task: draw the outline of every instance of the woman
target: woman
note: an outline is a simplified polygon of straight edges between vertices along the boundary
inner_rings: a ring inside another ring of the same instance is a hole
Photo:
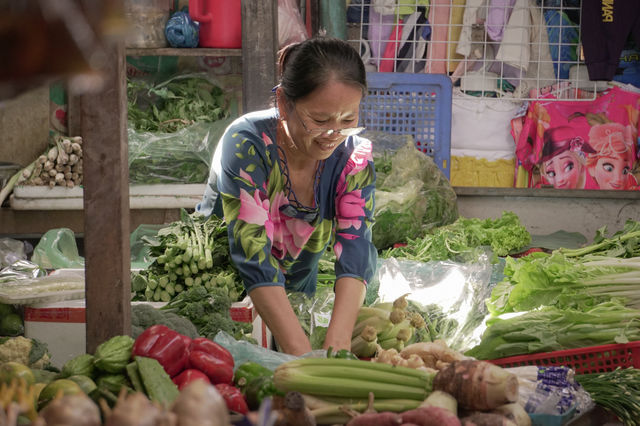
[[[314,38],[284,48],[279,57],[280,84],[275,88],[275,108],[246,114],[232,123],[223,136],[214,156],[210,181],[202,202],[196,209],[204,214],[212,214],[220,200],[228,227],[231,255],[256,309],[269,328],[282,351],[298,356],[312,350],[287,297],[287,291],[301,291],[311,296],[316,290],[318,261],[330,243],[337,259],[334,307],[324,343],[324,348],[350,349],[351,333],[365,294],[365,286],[374,274],[377,255],[370,238],[374,206],[375,174],[369,140],[357,136],[363,129],[358,126],[359,104],[366,91],[366,72],[358,53],[344,41],[326,38]]]

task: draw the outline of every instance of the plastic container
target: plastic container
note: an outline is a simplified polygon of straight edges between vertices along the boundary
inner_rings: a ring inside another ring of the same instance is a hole
[[[361,103],[360,124],[370,130],[382,131],[387,133],[412,136],[418,149],[431,157],[448,179],[450,175],[452,84],[450,78],[444,74],[406,73],[393,72],[389,73],[368,72],[367,76],[368,92]],[[366,129],[362,136],[367,137]]]
[[[640,368],[640,340],[624,344],[613,344],[535,354],[514,356],[489,361],[504,368],[530,365],[545,366],[566,366],[572,368],[576,374],[582,374],[599,373],[612,371],[619,367],[624,368]]]
[[[164,31],[166,23],[170,15],[171,4],[170,0],[124,0],[124,15],[130,26],[128,34],[125,40],[126,47],[137,48],[158,48],[167,47],[167,42]]]
[[[209,48],[241,48],[242,43],[241,24],[242,19],[241,6],[241,0],[189,0],[189,13],[192,19],[199,22],[199,46]]]

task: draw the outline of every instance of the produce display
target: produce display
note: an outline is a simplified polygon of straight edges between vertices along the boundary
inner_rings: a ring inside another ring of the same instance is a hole
[[[130,79],[127,84],[128,112],[129,168],[129,182],[144,184],[171,183],[205,183],[209,173],[209,166],[217,141],[230,121],[230,102],[222,89],[203,74],[177,76],[158,83],[140,79]]]
[[[482,359],[493,359],[509,356],[640,340],[640,302],[638,298],[640,285],[640,222],[628,221],[622,230],[609,237],[604,236],[605,230],[600,230],[593,244],[577,249],[558,249],[551,253],[534,253],[521,258],[507,258],[504,273],[505,278],[494,287],[487,305],[494,316],[487,320],[487,328],[479,345],[469,350],[466,354]]]
[[[290,301],[315,350],[306,356],[276,359],[282,354],[260,346],[250,336],[252,325],[231,319],[232,303],[243,297],[243,290],[229,257],[224,221],[183,212],[180,219],[143,238],[153,261],[132,276],[132,335],[117,335],[98,345],[94,353],[81,353],[56,368],[45,343],[25,337],[20,308],[7,303],[0,308],[0,399],[0,424],[42,426],[63,425],[258,425],[260,415],[269,415],[275,425],[523,425],[540,424],[539,414],[560,422],[599,406],[629,425],[639,424],[638,371],[635,367],[592,374],[576,374],[568,366],[504,368],[487,361],[507,356],[610,343],[640,341],[638,285],[640,225],[630,220],[622,230],[608,238],[603,228],[592,243],[582,248],[532,252],[517,258],[508,255],[525,249],[531,238],[514,214],[506,211],[498,220],[461,218],[403,246],[382,251],[382,256],[394,256],[408,264],[432,262],[479,264],[481,260],[490,266],[486,253],[505,258],[487,268],[474,269],[494,278],[492,267],[499,264],[501,275],[484,294],[490,315],[480,343],[463,353],[450,337],[474,329],[476,317],[452,319],[449,307],[418,303],[406,293],[392,301],[371,300],[359,309],[349,350],[321,350],[333,304],[334,258],[329,251],[321,260],[318,291],[314,297],[301,298],[289,293]],[[58,284],[55,273],[42,278],[52,292]],[[455,291],[470,292],[468,287],[459,285]],[[466,282],[467,277],[460,273],[456,279]]]
[[[244,290],[230,259],[226,224],[220,219],[214,216],[207,218],[197,213],[188,214],[183,208],[181,212],[181,220],[172,223],[161,229],[155,238],[144,237],[150,248],[150,252],[154,259],[151,265],[140,273],[147,283],[133,289],[136,293],[135,300],[141,300],[169,302],[182,292],[192,287],[202,286],[206,289],[222,288],[232,302],[239,301]]]

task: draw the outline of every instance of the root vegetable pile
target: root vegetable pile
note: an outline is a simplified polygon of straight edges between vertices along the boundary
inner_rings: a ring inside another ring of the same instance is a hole
[[[17,185],[37,185],[35,186],[47,185],[51,187],[58,186],[70,188],[81,185],[83,181],[83,161],[82,138],[78,136],[74,137],[56,136],[53,141],[52,145],[45,154],[41,155],[31,164],[23,170],[17,181]]]

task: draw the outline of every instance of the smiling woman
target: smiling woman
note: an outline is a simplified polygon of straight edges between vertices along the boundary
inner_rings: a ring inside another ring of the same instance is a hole
[[[206,215],[223,215],[228,224],[230,251],[252,301],[274,336],[280,349],[288,353],[300,355],[310,351],[311,347],[288,301],[287,292],[292,291],[315,294],[319,259],[328,248],[336,254],[335,302],[324,346],[350,350],[351,334],[358,310],[363,301],[367,282],[372,279],[378,254],[370,239],[374,204],[375,175],[370,141],[357,135],[364,129],[358,126],[360,102],[366,90],[366,73],[358,52],[341,39],[314,38],[284,48],[279,55],[280,82],[275,90],[275,108],[246,114],[230,125],[223,136],[215,153],[206,192],[197,210]]]

